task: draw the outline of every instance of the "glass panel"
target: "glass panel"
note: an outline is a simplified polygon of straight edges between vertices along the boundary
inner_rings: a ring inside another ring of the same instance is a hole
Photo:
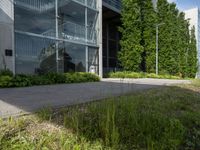
[[[59,49],[60,49],[64,52],[61,54],[60,52],[60,61],[63,62],[63,66],[61,66],[60,66],[62,70],[62,67],[63,67],[63,71],[66,72],[86,72],[86,55],[85,46],[71,43],[65,42],[59,42]]]
[[[115,8],[119,10],[121,10],[122,5],[121,0],[103,0],[103,2],[104,2]]]
[[[55,0],[15,0],[15,30],[33,33],[47,36],[51,36],[55,37]]]
[[[118,32],[117,27],[116,25],[111,25],[113,24],[109,25],[109,39],[117,40],[117,36]]]
[[[87,25],[88,29],[87,27],[88,34],[87,32],[88,38],[87,36],[88,43],[97,44],[97,34],[96,29],[97,21],[98,13],[96,11],[89,9],[87,9],[87,15],[88,13],[87,20]]]
[[[96,0],[87,0],[87,6],[91,7],[95,9],[96,9],[97,4]]]
[[[55,72],[56,70],[56,53],[55,55],[56,50],[55,45],[55,41],[53,40],[31,36],[26,35],[17,33],[15,33],[15,40],[16,60],[16,71],[19,75],[19,73],[32,74],[36,73]]]
[[[89,47],[88,52],[88,68],[89,68],[88,72],[94,73],[98,74],[99,70],[99,52],[97,48],[95,48]]]
[[[75,0],[73,1],[77,1],[77,2],[85,4],[85,0]]]
[[[107,57],[103,57],[103,67],[108,67],[107,64]]]
[[[107,24],[104,23],[103,26],[103,38],[107,38]]]
[[[59,8],[58,12],[59,16],[59,38],[64,39],[66,39],[76,41],[80,41],[85,42],[85,31],[86,33],[85,24],[85,10],[84,6],[81,5],[72,1],[67,4],[66,4],[62,2],[67,0],[60,0],[59,3]]]
[[[109,67],[114,68],[117,66],[117,62],[116,58],[109,58]]]
[[[57,65],[56,60],[56,43],[55,36],[56,38],[55,30],[56,32],[55,0],[15,0],[15,38],[16,60],[16,73],[22,73],[29,74],[51,72],[56,72],[58,67],[58,72],[68,72],[72,71],[85,72],[86,70],[86,46],[62,41],[62,39],[65,39],[82,43],[83,45],[86,41],[86,38],[88,43],[93,44],[97,44],[97,37],[96,26],[98,14],[97,12],[90,8],[87,8],[87,12],[88,16],[85,17],[86,11],[85,4],[91,7],[96,8],[96,0],[58,0],[58,29],[59,39],[58,46],[59,60]],[[89,48],[88,51],[88,67],[93,65],[96,73],[98,71],[98,50],[94,48]],[[87,29],[86,26],[86,17],[87,17]],[[89,36],[86,37],[86,31],[88,31],[87,34]],[[49,36],[53,37],[55,38],[49,38]],[[79,4],[81,3],[85,5]]]
[[[107,39],[103,38],[103,56],[107,57]]]
[[[109,40],[109,57],[115,57],[116,59],[117,55],[117,51],[118,53],[117,46],[117,42],[115,41]]]

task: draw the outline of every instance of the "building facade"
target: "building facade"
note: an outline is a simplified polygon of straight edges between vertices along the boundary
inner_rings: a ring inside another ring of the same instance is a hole
[[[197,77],[200,78],[200,12],[199,8],[194,8],[186,11],[185,12],[185,18],[189,20],[190,26],[190,30],[193,27],[195,27],[196,45],[197,43],[196,47],[197,45],[198,61],[198,70]]]
[[[119,35],[117,27],[120,23],[120,13],[121,5],[120,0],[42,0],[0,0],[0,68],[3,69],[7,68],[18,74],[33,74],[49,72],[94,72],[102,76],[104,70],[117,67],[116,53],[119,49]]]

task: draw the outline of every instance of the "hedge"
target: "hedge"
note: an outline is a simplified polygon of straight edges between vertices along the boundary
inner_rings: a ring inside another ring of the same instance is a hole
[[[9,73],[5,73],[0,74],[0,86],[1,88],[20,87],[25,87],[37,85],[47,85],[56,84],[75,83],[92,82],[96,82],[100,81],[100,79],[97,75],[88,73],[50,73],[43,75],[26,75],[22,74],[16,75],[15,76]]]
[[[109,74],[105,77],[112,78],[150,78],[165,79],[182,79],[182,78],[178,76],[174,76],[166,74],[161,75],[157,75],[153,73],[149,73],[151,74],[140,72],[140,73],[128,71],[123,71],[121,72],[113,72],[107,73]]]

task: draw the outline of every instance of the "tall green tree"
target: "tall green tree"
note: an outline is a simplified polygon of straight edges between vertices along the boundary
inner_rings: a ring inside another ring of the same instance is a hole
[[[177,8],[175,3],[170,3],[166,0],[158,0],[158,5],[157,12],[154,11],[153,6],[151,0],[123,0],[122,21],[122,26],[119,28],[122,34],[122,38],[121,43],[122,49],[119,54],[119,59],[123,68],[126,70],[135,71],[141,71],[150,73],[155,72],[155,55],[156,43],[155,45],[156,37],[156,25],[161,23],[165,23],[159,27],[159,69],[160,73],[166,73],[174,75],[187,76],[193,76],[196,69],[196,64],[195,66],[196,59],[195,55],[196,55],[195,35],[193,29],[190,35],[188,20],[185,20],[184,13],[180,12]]]
[[[187,65],[187,74],[185,74],[189,77],[194,77],[196,75],[198,67],[197,65],[198,63],[197,55],[196,42],[195,34],[195,30],[194,26],[191,30],[191,34],[189,46],[187,54],[187,61],[186,59]]]
[[[156,14],[155,14],[151,0],[122,0],[123,5],[122,16],[122,25],[120,28],[120,30],[122,34],[121,45],[122,49],[119,54],[119,59],[121,63],[121,64],[125,70],[138,71],[142,71],[146,72],[148,68],[147,67],[147,57],[150,53],[155,52],[154,47],[155,49],[155,41],[152,42],[152,38],[153,38],[155,34],[154,25],[155,27]]]
[[[158,3],[158,23],[164,23],[159,29],[159,69],[160,73],[164,73],[175,74],[179,72],[179,68],[178,66],[179,62],[178,57],[180,44],[178,42],[179,37],[178,36],[179,29],[177,19],[178,15],[178,11],[175,4],[170,4],[166,1],[168,0],[159,0]]]
[[[140,66],[142,59],[141,53],[143,52],[143,48],[140,44],[141,38],[140,26],[141,24],[140,19],[141,21],[140,14],[140,8],[138,4],[138,0],[122,0],[123,5],[122,16],[122,26],[120,27],[120,31],[122,34],[122,38],[120,43],[121,45],[121,50],[119,53],[119,57],[118,57],[121,63],[122,67],[126,70],[136,71],[140,71]]]
[[[156,41],[155,37],[156,33],[155,31],[156,27],[155,28],[156,20],[156,14],[153,7],[152,2],[151,0],[139,0],[140,11],[141,19],[141,31],[140,29],[141,35],[141,41],[140,43],[144,50],[142,54],[141,70],[144,72],[148,72],[152,70],[155,70],[155,50]],[[153,59],[154,61],[152,61]]]

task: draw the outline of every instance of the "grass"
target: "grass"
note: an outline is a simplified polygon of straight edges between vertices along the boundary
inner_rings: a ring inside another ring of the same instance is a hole
[[[150,78],[165,79],[182,79],[184,78],[180,76],[176,76],[167,74],[163,74],[157,75],[153,73],[136,72],[124,71],[120,71],[122,72],[118,71],[120,72],[111,72],[106,75],[106,77],[113,78],[137,78],[135,79],[140,78]]]
[[[200,87],[200,80],[193,80],[192,85],[198,87]]]
[[[140,150],[147,149],[152,150],[187,149],[196,150],[200,149],[200,81],[196,80],[190,85],[181,85],[174,87],[162,87],[129,95],[104,100],[85,104],[68,107],[56,110],[49,108],[44,108],[34,115],[15,119],[11,118],[0,121],[0,149],[6,149],[13,150],[17,149],[24,150],[30,149],[71,150],[129,150],[136,149]]]

